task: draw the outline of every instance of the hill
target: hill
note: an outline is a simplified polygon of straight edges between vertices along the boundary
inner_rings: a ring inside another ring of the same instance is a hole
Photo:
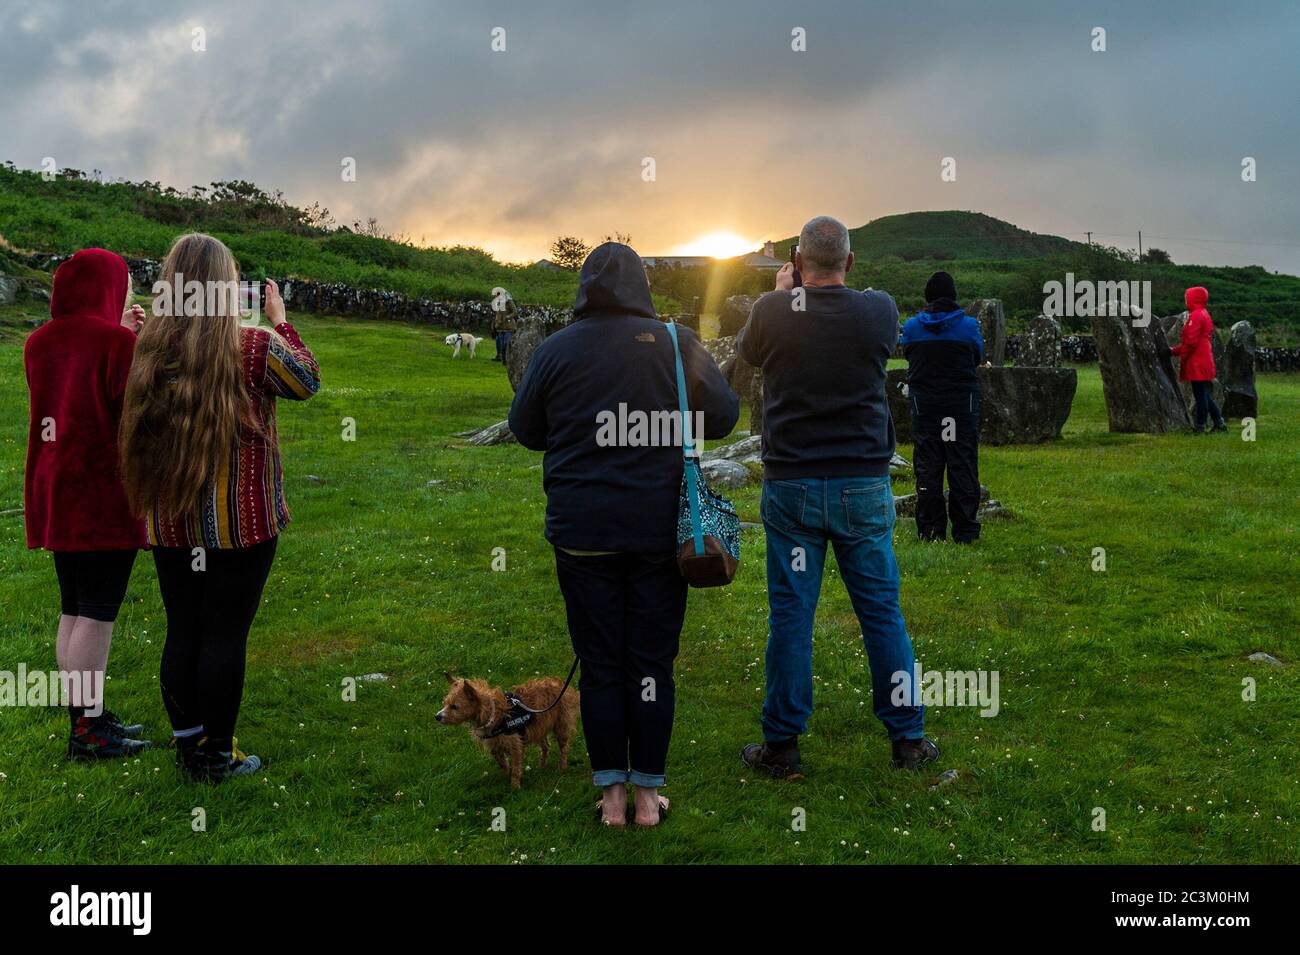
[[[1032,258],[1073,253],[1087,246],[1060,237],[1029,232],[1007,222],[981,213],[960,211],[906,213],[882,217],[850,230],[851,246],[858,257],[873,261],[891,257],[904,261],[931,260],[1002,260]],[[796,240],[792,237],[776,244],[783,258],[788,257],[790,245]]]
[[[501,264],[480,248],[420,248],[404,237],[381,234],[375,222],[336,227],[326,208],[299,209],[287,203],[279,192],[269,193],[246,181],[219,182],[183,192],[156,182],[103,182],[70,168],[48,181],[37,173],[0,165],[0,235],[12,246],[28,251],[64,253],[99,245],[127,256],[161,259],[178,233],[188,230],[206,231],[228,243],[249,278],[292,276],[395,291],[412,296],[451,301],[490,298],[492,287],[505,286],[518,301],[558,306],[571,305],[577,286],[575,274]]]

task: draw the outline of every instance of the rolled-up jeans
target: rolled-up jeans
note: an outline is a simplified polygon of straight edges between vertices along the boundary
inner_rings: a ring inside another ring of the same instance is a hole
[[[766,562],[769,608],[769,634],[766,655],[766,695],[760,720],[766,741],[782,741],[804,734],[813,709],[812,635],[828,545],[832,547],[860,626],[871,672],[874,711],[892,739],[918,739],[924,735],[924,707],[895,705],[891,700],[897,674],[914,675],[915,657],[899,604],[899,572],[891,537],[896,520],[890,479],[886,477],[808,478],[763,481],[761,510],[766,533]]]

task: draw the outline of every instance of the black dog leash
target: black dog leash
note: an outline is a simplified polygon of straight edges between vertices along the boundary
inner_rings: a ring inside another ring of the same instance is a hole
[[[483,738],[493,738],[507,733],[522,734],[527,726],[535,717],[546,713],[558,705],[570,685],[578,667],[579,660],[576,655],[561,691],[553,701],[543,709],[532,709],[513,693],[507,692],[505,696],[511,708],[502,724]]]

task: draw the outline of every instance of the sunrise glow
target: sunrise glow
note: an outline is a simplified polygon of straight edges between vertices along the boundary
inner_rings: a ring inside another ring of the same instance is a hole
[[[728,258],[754,251],[760,243],[742,237],[732,232],[719,231],[704,235],[678,247],[673,254],[680,255],[709,256],[717,258]]]

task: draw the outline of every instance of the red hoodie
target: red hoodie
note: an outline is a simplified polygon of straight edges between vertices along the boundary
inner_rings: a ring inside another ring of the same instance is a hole
[[[25,516],[28,547],[67,551],[131,549],[145,546],[145,524],[131,516],[120,480],[117,444],[119,422],[136,336],[120,324],[130,278],[126,263],[119,255],[98,248],[80,251],[59,266],[54,278],[50,311],[53,319],[31,334],[25,343],[24,358],[31,408],[25,483]]]
[[[1182,329],[1180,344],[1170,350],[1180,359],[1180,379],[1184,381],[1212,381],[1217,377],[1212,348],[1214,326],[1206,306],[1208,302],[1208,291],[1203,287],[1192,287],[1185,290],[1185,301],[1190,313]]]

